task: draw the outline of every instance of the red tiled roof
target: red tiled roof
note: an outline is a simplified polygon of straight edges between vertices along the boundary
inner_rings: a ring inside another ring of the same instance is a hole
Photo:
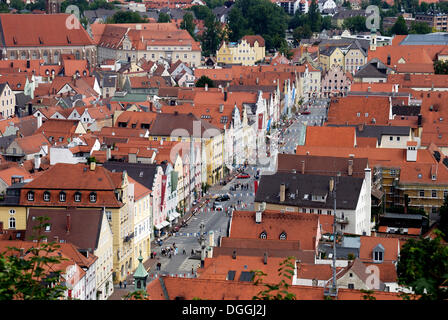
[[[262,232],[266,232],[266,239],[278,239],[282,233],[286,234],[288,240],[296,240],[300,241],[300,248],[303,250],[314,250],[316,247],[316,242],[320,232],[319,228],[319,216],[317,215],[298,213],[283,213],[267,210],[262,213],[262,219],[261,223],[255,223],[255,212],[249,212],[235,211],[233,214],[230,238],[259,239]]]
[[[347,124],[351,125],[356,124],[366,124],[387,125],[389,119],[390,107],[389,97],[357,96],[348,96],[341,98],[332,100],[328,114],[328,124]]]
[[[88,34],[79,22],[79,28],[66,28],[66,22],[70,14],[61,13],[59,14],[46,15],[24,14],[0,14],[0,19],[4,44],[8,47],[37,47],[60,46],[83,46],[94,45]]]
[[[373,262],[373,250],[377,245],[381,244],[384,248],[384,254],[383,261],[388,263],[399,260],[398,259],[400,248],[400,243],[398,239],[392,238],[361,236],[360,239],[361,243],[359,257],[363,262]]]
[[[122,180],[122,173],[116,173],[110,172],[103,167],[97,165],[94,171],[90,170],[89,166],[84,164],[70,164],[58,163],[32,181],[25,185],[21,191],[21,198],[20,203],[30,206],[57,206],[96,207],[121,207],[122,203],[117,200],[114,193],[115,189],[120,187]],[[97,192],[97,201],[92,204],[89,200],[90,192]],[[52,191],[50,201],[43,201],[43,195],[44,191]],[[27,201],[27,192],[31,190],[35,193],[34,201]],[[59,202],[59,192],[63,190],[66,194],[66,202]],[[74,194],[78,191],[82,193],[81,202],[74,202]]]
[[[323,146],[342,147],[354,147],[356,144],[356,132],[354,127],[329,127],[311,126],[307,126],[306,131],[305,146],[318,146],[325,147]]]

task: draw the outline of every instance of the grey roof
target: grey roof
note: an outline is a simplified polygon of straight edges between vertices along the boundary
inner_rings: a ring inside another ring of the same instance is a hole
[[[229,87],[227,87],[227,91],[230,92],[256,92],[260,91],[265,92],[275,92],[277,88],[277,86],[267,86],[249,85],[229,85]]]
[[[393,115],[412,116],[418,116],[419,113],[420,115],[421,110],[421,106],[401,106],[397,105],[399,106],[394,106],[392,107],[392,111]]]
[[[333,17],[335,19],[346,19],[351,17],[360,16],[366,16],[366,11],[364,10],[340,10],[340,11],[336,13]]]
[[[360,241],[360,237],[350,237],[344,236],[342,240],[342,247],[351,248],[357,248],[359,249],[361,245]]]
[[[336,245],[336,258],[339,259],[347,259],[349,254],[355,255],[353,256],[358,259],[360,250],[361,249],[357,248],[344,247],[340,245]],[[326,244],[319,244],[318,248],[319,252],[325,252],[327,257],[329,257],[330,252],[331,254],[333,253],[333,249],[332,245]]]
[[[350,50],[350,49],[354,50],[359,49],[365,57],[366,55],[367,57],[367,50],[361,46],[361,44],[357,38],[349,47],[348,49]]]
[[[356,128],[356,137],[376,137],[379,144],[383,135],[405,136],[409,136],[411,128],[407,126],[397,126],[365,125],[361,126],[355,125],[348,125]],[[329,126],[333,126],[342,127],[346,125],[334,125],[330,124]]]
[[[98,246],[98,241],[100,236],[103,214],[102,209],[77,209],[73,208],[69,209],[57,209],[51,210],[35,208],[30,208],[27,223],[26,239],[33,235],[33,227],[37,226],[38,220],[32,219],[35,217],[47,216],[50,220],[47,222],[51,224],[50,231],[45,231],[45,234],[49,241],[54,241],[56,236],[60,240],[64,240],[73,244],[82,249],[90,249],[91,254]],[[67,214],[70,214],[70,232],[67,232]]]
[[[99,18],[100,19],[106,20],[107,17],[113,16],[116,12],[116,10],[111,10],[100,8],[96,10],[85,10],[83,14],[88,19],[89,23],[93,23],[95,20]]]
[[[30,96],[26,95],[22,92],[15,94],[16,100],[16,105],[21,108],[24,108],[28,102],[32,100]]]
[[[232,7],[228,8],[225,6],[221,6],[213,9],[212,12],[219,18],[225,15],[228,15]]]
[[[0,151],[2,150],[6,150],[9,146],[16,138],[16,136],[15,135],[12,135],[8,136],[1,136],[0,139]]]
[[[375,64],[373,63],[369,63],[360,68],[360,69],[354,76],[354,77],[359,78],[369,77],[376,78],[387,78],[387,69],[377,68],[379,67]]]
[[[259,186],[255,198],[255,202],[262,202],[309,208],[334,209],[334,196],[329,191],[329,182],[332,177],[322,175],[296,174],[288,172],[277,172],[276,174],[270,175],[263,175],[260,180]],[[357,205],[363,181],[363,178],[359,178],[350,176],[342,176],[337,178],[336,191],[336,205],[338,209],[343,209],[354,210]],[[282,204],[280,201],[280,186],[283,182],[286,187],[285,200]],[[326,196],[325,201],[312,201],[312,195],[321,196]],[[305,199],[305,195],[308,195],[308,199]]]
[[[379,218],[379,226],[385,226],[397,228],[421,228],[423,223],[423,216],[419,214],[413,214],[393,213],[386,213]]]
[[[410,34],[405,37],[400,43],[400,45],[448,45],[448,33],[438,32],[437,33],[423,34],[425,35],[419,34]]]
[[[2,94],[4,89],[5,88],[7,83],[6,82],[4,83],[0,83],[0,94]]]
[[[164,166],[156,164],[152,164],[130,163],[122,162],[106,161],[103,165],[107,170],[114,172],[121,172],[126,171],[129,176],[152,191],[154,179],[157,171],[157,166]]]

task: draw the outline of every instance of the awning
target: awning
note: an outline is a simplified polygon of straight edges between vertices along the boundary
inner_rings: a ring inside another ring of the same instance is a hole
[[[169,220],[172,221],[180,216],[181,215],[177,212],[175,212],[169,215]]]
[[[156,225],[155,227],[158,231],[159,230],[169,225],[169,222],[165,221],[164,221],[161,223]]]

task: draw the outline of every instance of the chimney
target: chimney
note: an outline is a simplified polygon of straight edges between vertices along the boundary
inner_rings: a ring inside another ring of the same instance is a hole
[[[301,174],[305,174],[305,160],[302,160],[301,163]]]
[[[268,255],[266,251],[264,254],[263,262],[266,266],[267,263]]]
[[[259,78],[257,76],[256,81],[257,86],[259,83]]]
[[[34,170],[38,170],[40,168],[41,164],[41,159],[39,154],[35,154],[34,157]]]
[[[96,166],[96,162],[95,161],[91,161],[90,164],[90,169],[91,171],[95,171]]]
[[[111,158],[111,148],[109,147],[107,147],[106,152],[106,160],[110,160]]]
[[[233,250],[232,257],[232,259],[236,259],[237,255],[236,250]]]
[[[286,187],[284,183],[283,182],[280,186],[280,202],[284,202],[285,200],[285,193]]]
[[[255,216],[255,221],[257,224],[261,223],[262,219],[262,211],[256,211]]]
[[[332,192],[333,192],[334,188],[334,180],[332,176],[329,181],[329,191]]]
[[[228,94],[226,90],[224,93],[224,101],[227,101],[227,94]]]
[[[353,159],[349,159],[348,162],[348,176],[352,176],[353,174]]]
[[[221,103],[219,106],[219,112],[222,113],[223,113],[224,107],[223,103],[222,105]]]
[[[208,91],[208,84],[206,82],[205,87],[205,91]]]
[[[67,233],[69,233],[71,228],[70,221],[71,223],[71,220],[70,213],[67,213],[66,218],[66,229]]]
[[[39,111],[39,115],[37,117],[37,128],[39,129],[42,125],[42,116],[40,112]]]

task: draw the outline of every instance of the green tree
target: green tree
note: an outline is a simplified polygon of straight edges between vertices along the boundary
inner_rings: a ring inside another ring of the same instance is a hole
[[[282,8],[268,0],[236,0],[229,14],[229,21],[228,25],[230,32],[229,37],[230,41],[239,41],[243,35],[261,35],[265,41],[267,49],[279,48],[284,43],[280,40],[284,38],[285,32],[288,25],[288,16]]]
[[[321,27],[322,25],[322,17],[319,10],[318,5],[316,0],[312,0],[308,13],[307,12],[308,17],[308,21],[313,32],[318,32],[322,31]]]
[[[427,23],[423,22],[414,22],[413,24],[412,22],[410,29],[409,28],[409,33],[414,34],[427,34],[432,32],[432,30]]]
[[[284,261],[280,263],[280,267],[278,270],[278,274],[281,279],[279,283],[275,284],[263,283],[263,277],[267,275],[259,270],[254,270],[254,285],[264,285],[265,289],[260,291],[257,295],[252,298],[254,300],[296,300],[296,295],[288,291],[291,286],[291,280],[294,274],[295,267],[294,263],[296,259],[295,257],[287,257]]]
[[[170,17],[167,13],[161,12],[159,14],[158,21],[156,22],[161,23],[167,23],[171,22],[171,18]]]
[[[61,12],[65,12],[67,7],[70,5],[74,5],[78,7],[80,11],[81,16],[82,15],[84,11],[89,9],[89,4],[87,0],[66,0],[61,3]]]
[[[115,8],[114,4],[105,0],[96,0],[92,2],[91,2],[88,7],[89,10],[96,10],[100,8],[111,10]]]
[[[352,32],[359,32],[368,31],[367,27],[366,26],[366,18],[362,16],[356,16],[345,19],[343,23],[343,27],[344,29],[348,29]]]
[[[205,56],[209,56],[215,54],[224,37],[224,33],[222,29],[221,24],[214,15],[207,17],[204,23],[204,31],[201,37],[200,37],[203,54]]]
[[[195,36],[194,30],[195,32],[195,25],[193,21],[193,17],[192,13],[189,12],[185,14],[182,21],[180,25],[180,28],[188,31],[189,33],[193,38],[193,39],[197,38]]]
[[[142,18],[139,13],[135,12],[127,11],[117,11],[114,15],[108,18],[107,17],[106,23],[114,23],[118,24],[123,23],[141,23],[148,22],[146,18]]]
[[[200,20],[205,20],[208,16],[213,15],[213,13],[211,9],[209,7],[200,5],[195,5],[188,9],[192,11],[193,11],[196,18]]]
[[[197,87],[205,87],[205,84],[207,84],[209,88],[210,88],[214,87],[214,83],[211,79],[204,75],[197,80],[197,81],[195,85]],[[203,191],[206,192],[207,190],[208,189],[203,186]]]
[[[9,6],[5,3],[0,3],[0,13],[9,13],[10,11]]]
[[[301,40],[303,39],[307,39],[311,38],[312,34],[313,34],[311,29],[309,25],[305,25],[295,28],[293,31],[293,38],[295,42],[300,43]]]
[[[448,285],[448,246],[441,243],[440,231],[435,239],[428,238],[412,239],[408,240],[401,248],[397,268],[398,284],[410,287],[417,295],[421,295],[421,299],[428,300],[446,300],[448,297],[447,283]]]
[[[408,33],[408,29],[405,21],[403,17],[404,16],[399,16],[397,20],[390,30],[392,34],[399,35],[407,35]]]
[[[345,0],[344,1],[342,4],[342,6],[350,10],[352,9],[351,3],[349,1]]]
[[[24,9],[25,9],[25,3],[21,0],[11,0],[10,5],[11,7],[16,9],[20,11]]]
[[[437,60],[434,62],[434,66],[435,74],[448,74],[448,61],[443,61]]]
[[[56,300],[63,297],[66,287],[60,284],[61,276],[61,271],[54,271],[61,262],[66,259],[62,258],[54,252],[61,246],[53,242],[41,242],[45,237],[42,233],[49,224],[47,217],[38,217],[38,225],[32,229],[38,232],[38,235],[33,237],[37,240],[36,244],[23,253],[20,248],[12,247],[8,247],[10,253],[0,252],[0,300]]]

